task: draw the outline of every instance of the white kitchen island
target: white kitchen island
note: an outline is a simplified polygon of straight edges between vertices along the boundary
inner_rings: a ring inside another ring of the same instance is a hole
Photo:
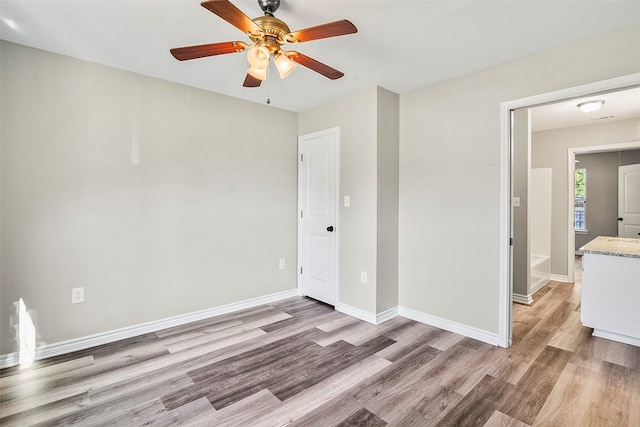
[[[581,317],[582,325],[594,328],[593,335],[634,345],[640,346],[640,239],[623,238],[599,236],[581,248],[584,254],[583,259]]]

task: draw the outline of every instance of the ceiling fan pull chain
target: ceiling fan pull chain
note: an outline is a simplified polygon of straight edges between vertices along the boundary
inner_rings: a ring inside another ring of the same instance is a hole
[[[270,104],[270,87],[269,68],[270,68],[268,65],[267,70],[267,77],[266,81],[267,89],[267,99],[266,103],[269,104]]]

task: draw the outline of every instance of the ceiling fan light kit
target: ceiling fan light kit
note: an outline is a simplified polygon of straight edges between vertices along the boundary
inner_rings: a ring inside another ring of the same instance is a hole
[[[201,3],[202,6],[242,31],[253,41],[252,45],[239,41],[216,43],[176,48],[169,50],[176,59],[181,61],[218,55],[241,52],[247,50],[247,60],[251,66],[247,72],[243,86],[248,87],[259,87],[261,82],[267,78],[267,70],[272,57],[281,78],[285,78],[295,70],[298,63],[330,79],[336,79],[342,77],[343,73],[298,52],[282,50],[282,45],[286,43],[297,43],[356,33],[357,29],[349,20],[342,20],[291,32],[287,24],[273,15],[280,5],[280,0],[257,0],[265,15],[252,20],[228,0],[209,0]]]
[[[281,53],[275,56],[274,62],[281,78],[282,79],[286,78],[290,74],[296,69],[297,65],[294,61],[289,58],[286,54]]]
[[[258,68],[251,66],[247,71],[248,74],[252,76],[261,81],[262,81],[266,80],[267,76],[267,68]],[[253,87],[255,86],[251,86],[249,87]]]
[[[255,68],[260,69],[266,69],[269,63],[270,57],[270,53],[269,49],[265,46],[257,43],[249,49],[247,53],[247,59],[250,65]]]

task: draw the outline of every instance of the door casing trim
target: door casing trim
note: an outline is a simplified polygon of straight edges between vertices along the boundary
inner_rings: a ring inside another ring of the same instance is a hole
[[[574,98],[640,86],[640,73],[628,75],[564,89],[500,103],[500,197],[499,262],[499,305],[498,328],[499,346],[508,348],[511,343],[511,333],[512,317],[511,313],[512,285],[510,277],[511,261],[509,240],[511,236],[510,229],[512,220],[510,211],[511,203],[511,131],[511,111],[520,108],[527,108]]]

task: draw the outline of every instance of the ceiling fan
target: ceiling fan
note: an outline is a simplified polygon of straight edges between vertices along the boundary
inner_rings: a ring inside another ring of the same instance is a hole
[[[201,3],[202,6],[247,34],[254,44],[248,44],[241,41],[232,41],[175,48],[170,50],[171,54],[180,61],[225,54],[247,51],[247,56],[250,66],[242,86],[249,87],[258,87],[267,76],[267,69],[272,56],[281,78],[285,78],[300,64],[330,79],[339,79],[344,73],[294,50],[285,51],[282,47],[285,43],[297,43],[356,33],[357,29],[349,20],[340,20],[291,32],[286,23],[273,15],[280,5],[280,0],[257,0],[265,16],[251,19],[228,0],[208,0]]]

